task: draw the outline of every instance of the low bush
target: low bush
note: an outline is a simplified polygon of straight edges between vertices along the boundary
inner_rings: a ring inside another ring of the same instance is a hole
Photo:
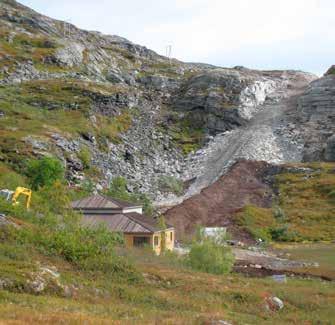
[[[276,227],[276,221],[270,209],[266,209],[249,205],[251,206],[245,206],[242,212],[237,215],[237,223],[250,233],[255,239],[262,239],[262,241],[267,242],[271,241],[270,227]]]
[[[182,194],[184,189],[183,182],[175,177],[171,176],[162,176],[159,181],[159,185],[160,189],[164,192],[169,192],[173,193],[177,195],[181,195]]]
[[[213,241],[207,239],[201,242],[193,243],[189,254],[187,262],[190,267],[195,270],[201,271],[214,274],[226,274],[230,272],[233,266],[234,262],[234,257],[229,247],[222,246],[217,244]]]
[[[82,148],[79,152],[78,154],[78,158],[82,161],[84,169],[89,169],[91,165],[91,155],[90,151],[86,148]]]
[[[50,157],[43,157],[42,159],[36,160],[31,160],[28,165],[27,174],[30,179],[31,185],[34,190],[38,189],[45,186],[51,186],[55,181],[59,180],[63,180],[64,174],[64,169],[62,165],[58,159]]]
[[[300,238],[299,234],[293,231],[290,231],[287,225],[282,225],[284,226],[279,226],[275,228],[271,228],[269,231],[272,238],[272,240],[276,241],[289,242],[296,242],[300,240]]]
[[[122,236],[118,234],[108,231],[105,227],[101,226],[94,228],[90,228],[82,226],[74,221],[62,220],[54,230],[47,226],[41,226],[32,228],[23,227],[17,231],[17,241],[20,243],[34,246],[41,252],[46,255],[53,256],[57,255],[62,257],[68,261],[78,265],[87,259],[100,256],[107,257],[113,253],[113,248],[116,243],[122,243]]]
[[[132,193],[127,190],[127,180],[123,177],[119,176],[112,179],[109,189],[106,194],[114,198],[134,203],[138,203],[142,205],[143,205],[143,209],[145,214],[150,216],[153,212],[153,207],[152,203],[150,199],[146,194],[134,191]]]
[[[137,283],[141,281],[143,276],[139,273],[136,269],[132,263],[130,262],[128,258],[122,257],[113,254],[109,256],[96,256],[90,257],[80,261],[79,265],[81,269],[87,271],[96,273],[98,271],[111,276],[124,279],[131,283]]]

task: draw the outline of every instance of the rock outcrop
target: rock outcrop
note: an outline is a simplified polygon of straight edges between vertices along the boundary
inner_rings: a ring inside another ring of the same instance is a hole
[[[68,125],[63,129],[54,123],[55,118],[42,122],[35,121],[35,127],[29,131],[23,130],[17,146],[15,155],[21,158],[50,154],[57,155],[67,169],[68,181],[77,184],[92,179],[99,189],[107,186],[111,178],[122,175],[129,180],[131,190],[136,188],[150,196],[155,202],[175,204],[177,197],[174,193],[165,193],[160,187],[160,179],[165,176],[173,177],[193,186],[187,192],[190,196],[216,181],[239,158],[262,160],[273,162],[298,161],[302,159],[301,147],[305,146],[304,160],[317,158],[332,160],[334,143],[331,137],[333,119],[328,117],[332,114],[330,83],[332,75],[323,78],[322,85],[314,84],[302,98],[299,106],[302,113],[301,130],[297,133],[297,122],[292,117],[296,112],[291,100],[296,90],[304,87],[316,77],[299,71],[256,71],[242,67],[222,68],[200,63],[186,63],[161,56],[147,48],[133,43],[121,37],[82,30],[73,25],[46,17],[14,1],[2,1],[0,5],[1,38],[0,43],[0,83],[6,96],[0,97],[1,117],[0,123],[6,131],[6,138],[17,139],[16,125],[7,125],[11,117],[23,125],[28,117],[22,112],[14,112],[15,104],[28,110],[53,111],[56,117],[68,111],[76,112],[85,127],[79,131],[76,125]],[[309,96],[321,101],[323,108],[322,118],[316,124]],[[86,171],[80,155],[83,148],[89,152],[91,169]],[[6,147],[0,154],[1,159],[9,163],[14,163],[11,149]],[[321,142],[325,144],[323,148],[307,149]],[[306,123],[311,132],[301,137]],[[322,90],[328,96],[326,102],[323,94],[314,95]],[[320,129],[321,123],[327,123],[327,128]],[[10,93],[19,94],[9,98]]]
[[[299,99],[298,116],[298,120],[301,126],[304,139],[304,143],[303,161],[320,161],[324,160],[329,161],[335,161],[334,137],[335,133],[335,75],[328,72],[325,76],[311,83],[307,90]]]

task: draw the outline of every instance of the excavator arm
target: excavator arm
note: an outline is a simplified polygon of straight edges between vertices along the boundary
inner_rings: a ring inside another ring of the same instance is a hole
[[[32,191],[29,189],[22,187],[17,187],[13,195],[12,200],[13,205],[15,205],[19,204],[18,199],[19,196],[21,195],[25,195],[26,197],[26,208],[29,209],[31,201]]]

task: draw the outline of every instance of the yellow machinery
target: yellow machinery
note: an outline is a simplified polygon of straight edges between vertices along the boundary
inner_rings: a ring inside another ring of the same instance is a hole
[[[18,199],[20,195],[22,195],[26,196],[26,208],[29,209],[31,200],[32,192],[31,190],[23,187],[17,187],[15,191],[7,190],[9,189],[4,189],[0,190],[0,196],[5,198],[5,200],[10,201],[12,201],[13,205],[18,205],[19,203]]]
[[[31,190],[23,187],[17,187],[12,197],[12,201],[13,205],[15,205],[19,204],[18,199],[19,196],[21,195],[25,195],[26,197],[26,208],[29,209],[31,200],[32,192]]]

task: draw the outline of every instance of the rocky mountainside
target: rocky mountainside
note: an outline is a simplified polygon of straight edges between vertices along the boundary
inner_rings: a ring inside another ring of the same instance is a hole
[[[333,160],[332,120],[323,108],[331,107],[333,95],[330,84],[334,85],[332,75],[313,83],[301,98],[297,98],[316,77],[308,73],[293,71],[256,71],[241,67],[222,68],[204,64],[185,63],[161,56],[150,50],[120,37],[82,30],[72,25],[43,16],[13,0],[5,0],[0,2],[0,162],[20,171],[27,159],[44,155],[56,155],[66,167],[68,181],[73,184],[82,184],[89,181],[99,190],[107,186],[114,176],[127,177],[129,191],[138,190],[147,194],[160,205],[173,204],[213,183],[239,158],[270,161],[274,163],[315,159]],[[325,97],[320,113],[313,110],[317,96]],[[185,192],[175,191],[171,184],[184,184]],[[328,123],[330,128],[319,130],[322,123]]]

